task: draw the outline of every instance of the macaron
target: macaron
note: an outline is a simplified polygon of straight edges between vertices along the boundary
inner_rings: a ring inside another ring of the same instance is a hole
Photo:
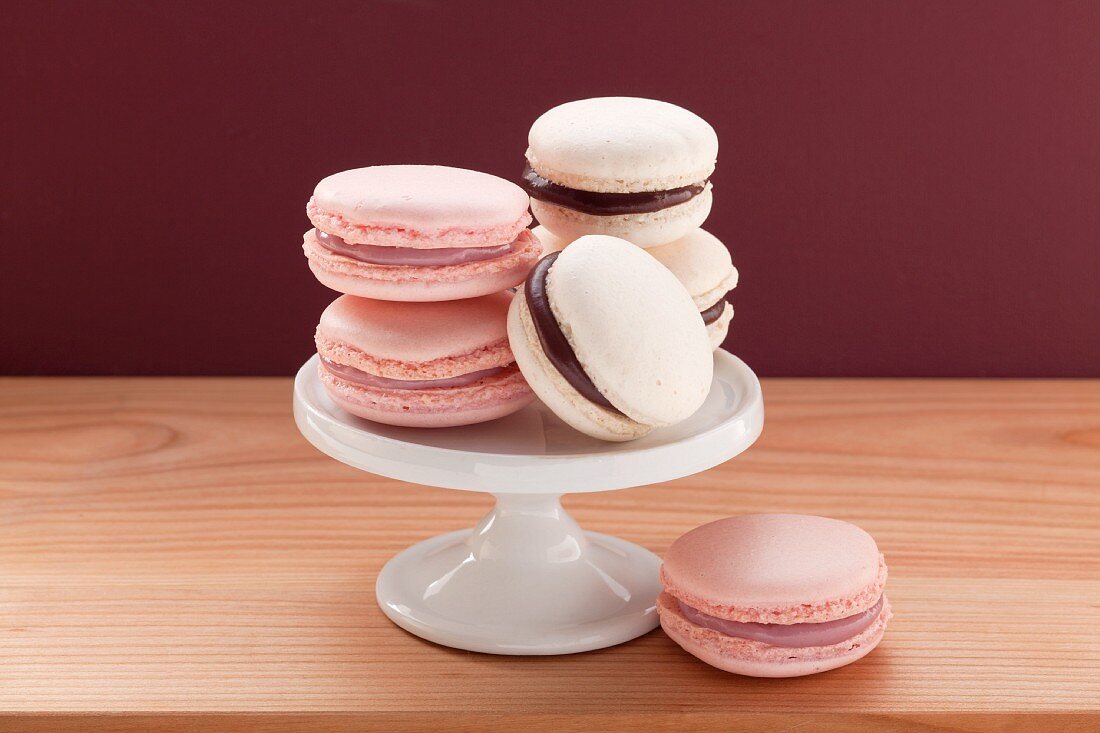
[[[562,251],[548,254],[534,267],[521,292],[513,299],[508,316],[508,336],[517,364],[534,391],[557,416],[580,432],[602,440],[623,441],[641,437],[655,427],[675,424],[691,416],[705,400],[712,381],[713,361],[707,333],[692,299],[671,272],[646,253],[624,240],[593,234],[579,238]]]
[[[306,211],[314,228],[305,233],[303,248],[312,271],[321,283],[339,292],[377,299],[399,301],[439,301],[469,298],[504,290],[519,284],[542,253],[539,243],[526,227],[531,222],[527,195],[517,185],[486,173],[444,166],[396,165],[353,169],[329,176],[318,183]]]
[[[855,525],[831,518],[789,514],[759,514],[725,518],[693,529],[675,541],[666,554],[659,574],[664,590],[656,603],[663,629],[678,645],[704,662],[725,671],[756,677],[795,677],[834,669],[862,658],[879,645],[892,612],[883,592],[887,575],[886,563],[873,538]]]
[[[719,142],[714,130],[706,121],[687,110],[667,102],[631,97],[606,97],[574,101],[549,109],[531,126],[522,183],[532,199],[531,208],[539,222],[558,236],[570,240],[586,234],[604,234],[623,238],[643,248],[672,242],[704,223],[712,204],[710,177],[715,166]]]
[[[423,303],[396,303],[345,295],[336,299],[322,314],[315,336],[321,383],[331,398],[344,410],[362,418],[391,425],[418,427],[448,427],[488,421],[513,413],[534,400],[534,396],[517,367],[507,340],[506,319],[512,294],[505,292],[466,300]]]
[[[718,348],[726,337],[733,314],[733,308],[726,298],[729,291],[736,287],[738,280],[738,272],[732,263],[731,255],[721,241],[704,229],[695,229],[676,241],[646,250],[677,277],[692,297],[703,321],[707,328],[712,348]]]
[[[538,225],[531,230],[533,235],[537,238],[542,246],[542,252],[544,256],[547,254],[560,251],[566,247],[572,240],[560,237],[549,230],[544,226]]]

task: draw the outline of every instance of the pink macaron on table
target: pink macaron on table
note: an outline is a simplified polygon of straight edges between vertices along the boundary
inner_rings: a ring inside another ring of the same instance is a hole
[[[559,503],[562,494],[608,491],[658,483],[705,471],[744,451],[757,439],[763,427],[763,400],[758,378],[743,361],[721,349],[716,352],[713,381],[704,405],[689,419],[630,442],[603,442],[572,429],[538,401],[498,420],[472,425],[431,430],[386,425],[358,418],[339,408],[322,386],[316,355],[299,370],[294,384],[294,415],[301,433],[322,452],[346,464],[382,476],[433,487],[492,493],[497,503],[477,526],[426,539],[398,554],[383,567],[376,584],[376,597],[384,613],[400,627],[436,643],[472,651],[517,655],[565,654],[612,646],[645,634],[659,624],[656,600],[661,590],[658,557],[647,549],[615,537],[582,530]]]

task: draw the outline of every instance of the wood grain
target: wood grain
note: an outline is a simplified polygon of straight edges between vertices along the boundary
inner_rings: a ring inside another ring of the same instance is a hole
[[[320,455],[299,436],[292,422],[288,379],[0,379],[0,712],[0,730],[110,730],[274,729],[513,730],[518,728],[687,730],[721,723],[726,730],[785,727],[944,730],[1096,730],[1100,723],[1100,381],[769,380],[765,384],[767,424],[760,442],[746,454],[705,474],[657,486],[567,498],[566,505],[584,526],[634,540],[660,553],[686,529],[721,516],[750,511],[792,511],[830,515],[856,522],[875,535],[891,567],[888,592],[897,614],[880,649],[856,665],[812,678],[758,681],[719,673],[684,654],[659,631],[617,648],[558,658],[506,658],[455,651],[421,641],[389,624],[373,601],[374,576],[387,558],[420,538],[473,524],[490,505],[487,496],[413,486],[360,473]]]

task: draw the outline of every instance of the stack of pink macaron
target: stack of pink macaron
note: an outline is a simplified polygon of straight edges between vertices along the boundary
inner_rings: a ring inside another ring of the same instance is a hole
[[[323,312],[315,337],[322,383],[337,404],[354,415],[386,424],[416,427],[447,427],[480,422],[511,414],[535,398],[515,363],[507,338],[506,318],[514,286],[521,284],[542,252],[537,238],[529,231],[528,197],[517,185],[485,173],[441,166],[398,165],[350,169],[321,180],[306,208],[313,227],[304,236],[303,250],[318,281],[342,294]]]

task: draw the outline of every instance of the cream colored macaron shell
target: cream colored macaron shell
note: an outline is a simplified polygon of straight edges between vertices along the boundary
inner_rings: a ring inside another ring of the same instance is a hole
[[[550,253],[560,251],[566,247],[573,240],[560,237],[549,230],[545,226],[539,225],[531,229],[531,233],[540,241],[543,256]]]
[[[700,312],[708,310],[726,296],[738,284],[738,270],[734,267],[729,251],[717,237],[702,229],[695,229],[676,241],[646,250],[672,272],[688,291]],[[707,326],[713,348],[717,348],[726,337],[733,314],[733,307],[727,303],[718,319]]]
[[[527,160],[538,173],[560,185],[585,191],[623,193],[667,190],[704,181],[713,173],[718,151],[717,134],[706,121],[684,108],[662,101],[630,97],[601,97],[574,101],[552,108],[539,117],[530,128]]]
[[[713,204],[709,178],[715,166],[719,142],[711,125],[693,113],[668,102],[632,97],[605,97],[573,101],[554,108],[541,115],[530,128],[524,184],[532,198],[532,211],[541,224],[560,237],[571,240],[586,234],[601,234],[623,238],[643,248],[668,243],[704,223]]]

